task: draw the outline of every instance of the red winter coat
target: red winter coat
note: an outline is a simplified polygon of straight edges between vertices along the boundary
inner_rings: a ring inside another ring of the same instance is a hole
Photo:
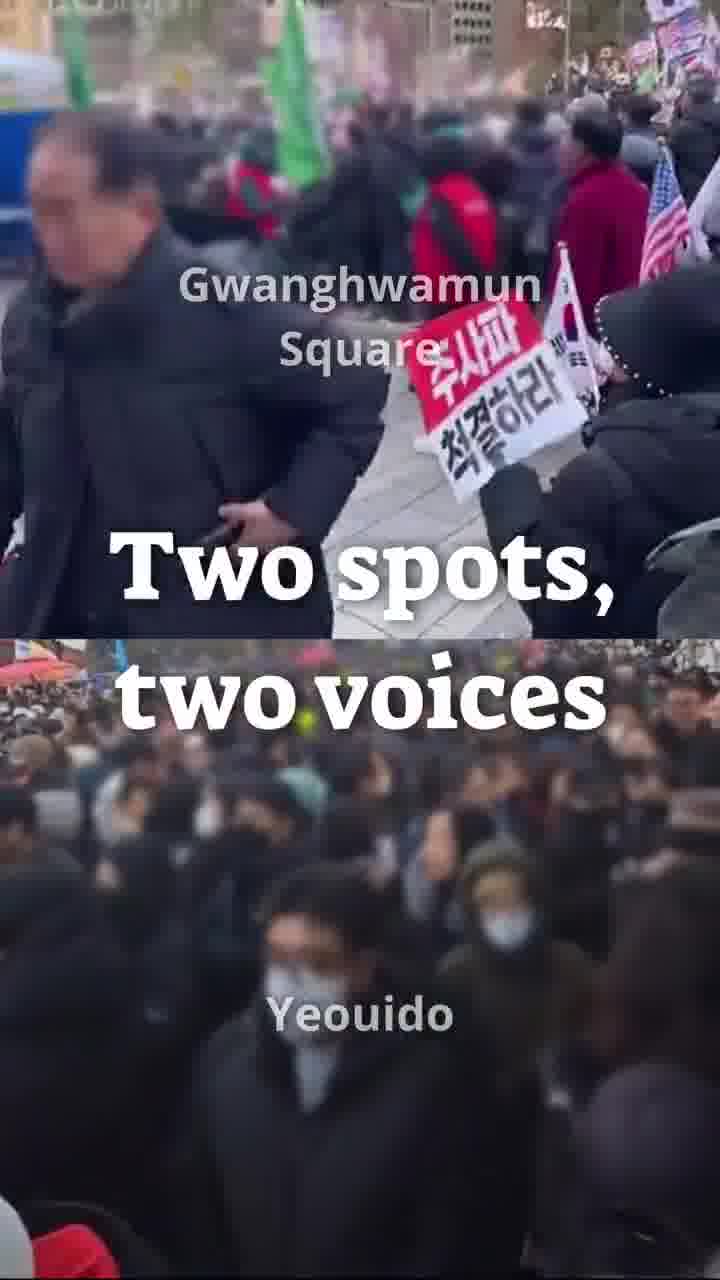
[[[555,242],[567,244],[580,301],[588,330],[595,335],[594,307],[601,297],[638,284],[650,195],[648,188],[619,163],[597,161],[583,169],[571,179],[567,198],[559,219]],[[559,263],[559,255],[556,246],[549,290],[551,296]]]
[[[454,172],[432,182],[426,199],[414,221],[411,242],[413,273],[427,278],[433,285],[433,305],[447,311],[456,305],[452,288],[446,292],[446,301],[442,303],[437,287],[441,276],[462,276],[466,274],[460,265],[452,261],[438,242],[430,221],[430,204],[433,195],[441,196],[452,208],[458,223],[462,228],[469,247],[487,275],[495,269],[497,254],[497,218],[494,208],[479,186],[466,174]]]

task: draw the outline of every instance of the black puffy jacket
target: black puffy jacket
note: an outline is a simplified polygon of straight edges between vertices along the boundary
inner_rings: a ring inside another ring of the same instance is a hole
[[[57,289],[41,274],[12,302],[3,328],[2,361],[5,378],[0,401],[0,543],[7,545],[14,517],[25,511],[25,544],[21,558],[0,575],[0,619],[3,635],[55,634],[56,622],[76,620],[85,636],[119,635],[297,637],[331,634],[331,604],[320,547],[380,442],[388,376],[367,366],[334,367],[330,378],[303,359],[305,337],[329,335],[326,324],[309,309],[249,299],[222,304],[214,293],[210,270],[207,305],[192,305],[180,294],[182,272],[198,265],[198,258],[163,229],[150,242],[125,279],[94,305],[62,306]],[[158,601],[126,603],[122,594],[130,579],[130,554],[109,555],[110,530],[172,530],[176,546],[197,545],[218,523],[221,503],[260,499],[297,530],[315,565],[314,585],[306,597],[286,604],[271,600],[255,576],[242,601],[230,604],[218,591],[207,604],[194,600],[178,557],[160,554],[154,568]],[[289,352],[282,336],[295,333],[298,348]]]
[[[482,491],[481,500],[492,548],[497,556],[517,535],[524,534],[528,545],[542,547],[543,561],[554,547],[582,547],[588,552],[584,570],[591,588],[582,599],[568,603],[541,598],[523,605],[537,635],[547,638],[616,638],[628,635],[655,638],[658,606],[678,580],[668,574],[643,574],[645,556],[670,533],[719,514],[720,505],[716,478],[720,469],[720,395],[677,396],[665,401],[633,399],[599,416],[593,424],[594,443],[559,471],[549,492],[542,493],[536,473],[522,463],[500,470]],[[598,604],[591,593],[603,581],[612,587],[615,600],[605,618],[597,618]],[[537,581],[529,584],[544,586],[544,569]]]

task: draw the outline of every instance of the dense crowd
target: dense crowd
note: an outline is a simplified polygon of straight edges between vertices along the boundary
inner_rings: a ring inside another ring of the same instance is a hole
[[[595,79],[586,84],[582,95],[568,99],[557,92],[513,102],[499,96],[458,106],[442,102],[420,111],[407,102],[373,103],[357,94],[353,107],[328,108],[325,122],[331,155],[331,173],[302,192],[280,175],[277,138],[270,118],[232,117],[210,126],[159,112],[154,120],[166,142],[166,191],[172,218],[180,233],[198,241],[244,238],[274,249],[262,258],[291,270],[345,268],[362,276],[394,276],[411,271],[432,277],[453,270],[478,275],[536,273],[550,290],[554,271],[553,250],[559,239],[568,242],[586,322],[595,333],[594,304],[603,293],[636,283],[647,208],[632,184],[617,187],[617,171],[582,174],[584,212],[600,225],[576,224],[580,177],[569,164],[564,145],[572,135],[589,149],[596,162],[615,158],[646,188],[651,187],[662,137],[668,142],[682,193],[689,208],[720,153],[720,113],[713,76],[695,71],[678,94],[671,121],[660,99],[643,92],[613,89]],[[627,235],[615,237],[611,253],[597,251],[596,231],[621,220]],[[406,298],[385,303],[387,311],[408,315],[423,313]],[[707,219],[707,233],[716,241],[717,200]],[[603,179],[589,196],[586,179]],[[606,124],[605,130],[587,128],[587,119]],[[592,273],[605,272],[594,293]]]
[[[363,105],[355,111],[328,176],[301,191],[280,193],[276,138],[269,127],[216,137],[210,150],[221,165],[206,164],[209,141],[101,110],[57,115],[34,140],[28,180],[38,255],[31,279],[10,305],[2,331],[0,543],[9,544],[15,519],[24,515],[24,541],[0,574],[0,630],[6,635],[329,638],[334,606],[322,548],[382,442],[390,375],[361,354],[332,361],[330,373],[308,357],[317,340],[333,351],[342,319],[299,301],[245,294],[238,307],[210,294],[203,306],[190,306],[181,288],[187,271],[223,262],[232,279],[305,282],[343,276],[400,286],[384,308],[404,317],[434,314],[464,301],[463,286],[443,298],[443,281],[485,282],[533,276],[540,284],[540,312],[551,300],[565,244],[587,333],[606,364],[601,410],[587,422],[581,452],[543,490],[533,468],[521,462],[500,469],[478,495],[495,556],[519,536],[546,554],[565,546],[584,548],[590,590],[575,601],[538,597],[523,605],[536,635],[554,638],[715,634],[713,560],[695,593],[697,612],[685,589],[671,622],[662,610],[688,575],[666,565],[648,573],[645,559],[667,537],[718,516],[714,477],[718,464],[717,261],[676,269],[638,288],[652,177],[659,152],[654,101],[636,95],[619,104],[588,93],[562,112],[545,99],[470,111]],[[155,602],[127,598],[130,552],[109,555],[111,533],[123,529],[172,531],[176,547],[244,544],[262,553],[296,542],[313,560],[312,588],[302,599],[279,603],[262,589],[260,572],[252,575],[241,602],[196,599],[177,556],[154,557]],[[706,76],[689,81],[668,134],[679,181],[689,203],[720,152],[716,83]],[[614,591],[613,608],[599,618],[594,591],[604,583]],[[407,282],[418,279],[430,288],[420,305]],[[715,243],[712,199],[704,217],[709,241]],[[219,212],[209,195],[213,182],[220,183]]]
[[[604,675],[608,718],[598,733],[497,731],[379,733],[367,719],[349,735],[327,730],[309,678],[299,675],[300,709],[292,729],[259,735],[239,719],[220,732],[179,732],[159,702],[154,731],[129,733],[112,692],[31,685],[6,692],[0,703],[0,1189],[35,1242],[37,1275],[419,1275],[457,1272],[555,1274],[700,1274],[720,1242],[720,1189],[715,1158],[720,1129],[718,916],[720,912],[720,696],[717,678],[703,670],[675,671],[656,659],[589,658],[562,648],[546,657],[543,671],[561,684],[579,671]],[[7,1276],[32,1275],[17,1259],[19,1223],[4,1207],[0,1213],[0,1270]],[[297,1011],[303,1005],[362,1009],[364,1025],[307,1027]],[[403,1004],[451,1011],[446,1030],[372,1016]],[[456,659],[458,679],[483,665],[472,645]],[[281,1024],[272,1001],[291,1010]]]

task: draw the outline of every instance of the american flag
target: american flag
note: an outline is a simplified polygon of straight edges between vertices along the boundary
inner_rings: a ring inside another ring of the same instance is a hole
[[[678,184],[671,156],[666,146],[662,146],[660,158],[656,167],[643,246],[640,274],[640,282],[653,279],[672,270],[677,263],[681,253],[688,243],[690,232],[688,210]]]

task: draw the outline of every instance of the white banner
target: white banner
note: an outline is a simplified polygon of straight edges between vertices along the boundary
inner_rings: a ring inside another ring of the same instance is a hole
[[[566,439],[586,423],[587,413],[577,399],[566,375],[549,343],[542,343],[511,364],[506,370],[487,381],[484,387],[465,403],[462,414],[448,419],[443,428],[432,431],[429,437],[434,452],[458,502],[465,502],[479,491],[502,466],[526,460],[541,449]],[[528,423],[526,409],[531,407],[535,418]],[[471,430],[478,421],[484,423],[480,432]]]
[[[408,342],[408,360],[413,384],[420,398],[430,450],[434,453],[458,502],[472,498],[502,466],[525,460],[540,449],[563,440],[584,425],[588,417],[550,343],[544,340],[536,320],[526,303],[511,299],[497,304],[484,303],[452,311],[415,330]]]
[[[695,7],[695,0],[646,0],[649,17],[653,23],[663,23],[669,21],[689,9]]]

